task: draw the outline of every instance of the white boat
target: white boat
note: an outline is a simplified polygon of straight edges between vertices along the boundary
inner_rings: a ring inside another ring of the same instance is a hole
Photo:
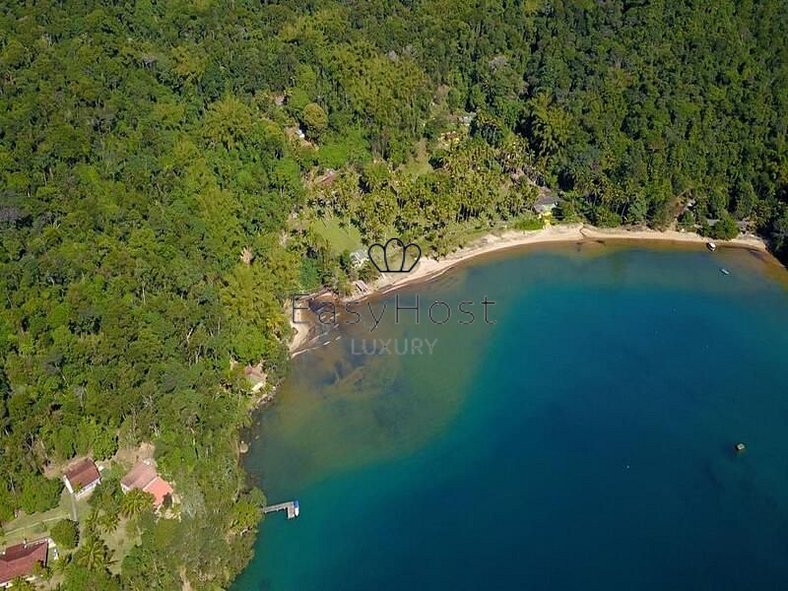
[[[706,247],[712,252],[714,252],[715,251],[717,247],[715,243],[713,242],[707,242]]]
[[[730,275],[730,273],[727,269],[723,268],[721,268],[720,271],[725,275]]]

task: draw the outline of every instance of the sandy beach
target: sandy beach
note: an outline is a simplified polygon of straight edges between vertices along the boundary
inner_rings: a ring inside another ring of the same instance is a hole
[[[385,293],[409,284],[434,278],[466,260],[489,253],[522,246],[556,242],[574,242],[608,240],[635,240],[692,243],[708,243],[710,239],[695,233],[675,231],[662,231],[647,229],[630,230],[621,228],[617,229],[601,229],[582,224],[555,225],[534,231],[508,231],[498,234],[489,234],[439,260],[423,256],[414,270],[407,274],[384,274],[370,286],[370,293],[350,299],[363,299],[371,295]],[[760,238],[753,236],[746,236],[727,241],[715,241],[720,244],[751,248],[766,251],[766,245]]]
[[[311,339],[312,324],[308,321],[308,315],[302,310],[296,310],[294,313],[297,322],[293,322],[292,317],[290,323],[293,330],[293,336],[289,345],[290,356],[294,356],[297,352],[302,352],[307,344]],[[290,307],[290,302],[285,309],[288,315],[292,313]]]
[[[347,297],[344,301],[356,301],[365,299],[374,295],[381,295],[411,284],[432,279],[444,273],[463,262],[481,255],[512,248],[547,243],[616,240],[659,241],[681,243],[706,243],[711,240],[696,233],[671,230],[663,231],[648,229],[628,229],[624,228],[602,229],[584,224],[568,224],[566,225],[552,225],[536,231],[522,231],[510,230],[499,233],[492,233],[482,237],[465,247],[461,248],[441,259],[436,259],[424,256],[413,270],[407,274],[393,273],[384,274],[369,286],[369,293]],[[309,324],[293,324],[294,337],[290,344],[291,355],[302,352],[311,339]],[[746,235],[727,241],[714,241],[719,245],[749,248],[767,252],[766,244],[758,236]]]

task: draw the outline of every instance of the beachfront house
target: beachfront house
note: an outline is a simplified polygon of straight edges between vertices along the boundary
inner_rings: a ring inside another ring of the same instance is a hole
[[[12,586],[15,580],[22,579],[29,581],[35,579],[38,570],[47,566],[49,543],[48,538],[31,542],[27,542],[11,546],[0,552],[0,588],[7,588]]]
[[[266,383],[266,376],[262,369],[262,364],[255,365],[257,366],[247,365],[244,369],[244,374],[248,382],[249,382],[252,393],[257,393],[265,387]]]
[[[368,285],[362,280],[357,280],[352,282],[352,284],[354,291],[354,295],[363,296],[368,295],[371,291]]]
[[[63,478],[64,483],[68,491],[78,499],[88,496],[101,482],[101,477],[100,472],[95,463],[90,458],[86,458],[71,465],[64,473]]]
[[[548,193],[545,193],[540,195],[533,207],[534,211],[541,217],[551,215],[553,210],[558,206],[558,198]]]
[[[153,503],[154,509],[158,510],[164,503],[168,496],[171,500],[174,491],[170,483],[159,476],[155,467],[150,460],[147,460],[136,464],[121,480],[121,488],[124,494],[128,493],[131,489],[138,489],[151,494],[154,498]]]
[[[359,249],[350,253],[350,259],[351,263],[354,268],[360,268],[368,259],[368,253],[366,249]]]
[[[337,172],[333,169],[328,169],[324,174],[316,178],[315,181],[317,185],[323,187],[327,187],[334,183],[337,177]]]

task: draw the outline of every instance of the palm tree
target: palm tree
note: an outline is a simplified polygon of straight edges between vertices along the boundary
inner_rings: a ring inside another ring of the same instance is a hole
[[[97,527],[104,533],[111,533],[117,528],[120,518],[118,512],[103,512],[96,521]]]
[[[16,591],[36,591],[36,588],[34,584],[21,577],[14,580],[11,586]]]
[[[121,503],[121,512],[125,517],[132,518],[140,515],[148,509],[152,508],[153,499],[153,495],[138,489],[131,489],[124,497]]]
[[[97,570],[106,567],[109,559],[109,549],[104,543],[102,539],[95,535],[90,535],[80,547],[75,556],[75,560],[79,565],[91,570]]]
[[[532,110],[531,131],[538,144],[538,149],[540,156],[545,157],[552,155],[562,149],[568,140],[571,133],[572,118],[570,114],[554,104],[548,95],[540,93],[532,103]]]

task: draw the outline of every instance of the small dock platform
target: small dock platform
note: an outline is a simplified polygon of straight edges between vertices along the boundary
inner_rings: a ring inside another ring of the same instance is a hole
[[[298,500],[294,500],[286,502],[267,506],[263,508],[263,513],[266,514],[284,510],[287,515],[287,519],[293,519],[298,517],[300,513],[300,506]]]

